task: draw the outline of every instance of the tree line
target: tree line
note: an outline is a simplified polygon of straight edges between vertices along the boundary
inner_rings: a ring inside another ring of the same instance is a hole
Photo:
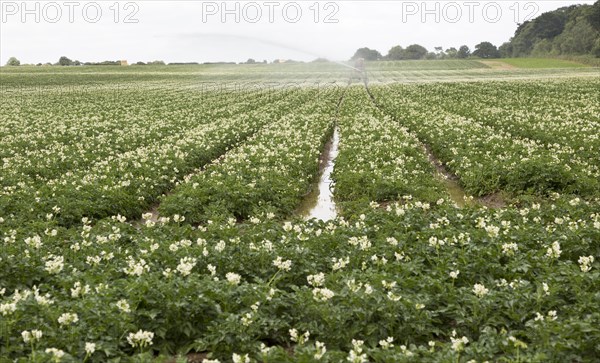
[[[488,59],[493,58],[505,58],[535,56],[569,56],[590,55],[600,58],[600,0],[591,5],[573,5],[545,13],[534,19],[519,25],[513,37],[507,42],[498,47],[490,42],[485,41],[475,46],[473,53],[465,44],[458,49],[452,47],[445,50],[441,47],[435,47],[435,51],[431,52],[419,44],[414,44],[404,48],[398,45],[391,48],[386,55],[382,55],[379,51],[365,47],[357,50],[351,60],[361,58],[372,61],[381,60],[453,59],[462,59],[472,57]]]
[[[98,62],[81,62],[78,60],[72,60],[65,56],[61,56],[56,63],[37,63],[36,66],[80,66],[84,65],[89,66],[95,66],[99,65],[106,66],[121,66],[123,61],[119,60],[114,60],[116,61],[109,60]],[[165,65],[165,62],[160,60],[144,62],[138,62],[134,65]],[[15,57],[10,57],[6,65],[9,66],[18,66],[22,63]],[[197,63],[172,63],[175,64],[199,64]]]
[[[391,48],[385,56],[378,51],[367,47],[361,48],[357,50],[351,59],[354,60],[361,58],[369,61],[388,60],[409,60],[432,59],[465,59],[470,57],[489,58],[498,58],[500,55],[498,48],[490,42],[482,42],[475,47],[473,52],[466,44],[457,48],[452,47],[445,50],[441,47],[436,47],[434,52],[430,52],[424,47],[418,44],[414,44],[404,48],[398,45]]]
[[[90,65],[97,66],[99,65],[104,66],[119,66],[123,65],[122,60],[112,61],[109,60],[100,62],[81,62],[77,60],[73,60],[63,55],[56,63],[39,63],[35,65],[40,66],[83,66],[81,65],[90,66]],[[131,65],[141,66],[148,65],[168,65],[172,66],[179,65],[200,65],[198,64],[211,65],[238,64],[235,62],[206,62],[202,63],[196,62],[178,62],[166,63],[161,60],[156,60],[147,62],[139,61]],[[21,62],[15,57],[10,57],[6,65],[9,66],[20,66]],[[267,60],[257,61],[251,58],[244,62],[240,62],[239,64],[267,64]],[[278,63],[280,60],[276,60],[272,63]]]
[[[501,46],[499,50],[503,56],[510,57],[541,56],[582,55],[591,55],[600,58],[600,0],[591,5],[574,5],[557,9],[557,10],[545,13],[534,19],[520,24],[513,37]]]

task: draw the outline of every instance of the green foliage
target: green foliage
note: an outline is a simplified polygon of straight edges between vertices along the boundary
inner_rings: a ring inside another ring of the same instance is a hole
[[[528,194],[547,196],[553,192],[578,194],[592,199],[600,193],[600,151],[600,142],[590,130],[595,129],[599,120],[597,97],[598,79],[582,81],[521,82],[459,83],[455,84],[399,85],[373,88],[373,92],[385,111],[396,118],[432,148],[433,152],[460,180],[461,185],[471,194],[477,196],[489,195],[501,191],[508,191],[515,195]]]
[[[520,25],[510,43],[512,52],[510,56],[521,57],[532,55],[537,56],[546,56],[595,54],[595,46],[600,38],[600,0],[593,5],[575,5],[558,9],[541,15],[537,18]],[[509,56],[506,52],[501,56]]]
[[[162,201],[159,211],[163,216],[183,215],[190,223],[199,223],[211,220],[232,217],[238,220],[246,220],[260,210],[267,210],[279,216],[288,216],[297,207],[319,170],[319,158],[323,146],[331,134],[332,126],[331,120],[334,104],[341,96],[336,92],[322,92],[316,101],[303,104],[291,104],[286,107],[283,103],[272,109],[270,114],[263,111],[252,121],[262,126],[272,118],[276,120],[268,124],[239,147],[229,151],[222,161],[209,166],[201,173],[190,178]],[[312,92],[306,92],[306,98],[311,97]]]
[[[504,58],[508,58],[512,57],[513,51],[513,47],[511,43],[509,42],[505,42],[498,48],[499,56],[499,57]]]
[[[595,43],[593,50],[592,48],[592,53],[596,58],[600,58],[600,38],[598,38]]]
[[[205,99],[206,94],[196,92],[183,94],[169,87],[155,89],[144,87],[123,92],[119,98],[119,104],[106,108],[106,104],[114,104],[115,94],[110,92],[94,92],[94,98],[77,96],[70,98],[70,103],[64,104],[64,94],[58,90],[54,93],[46,93],[43,99],[23,112],[40,121],[37,125],[59,123],[72,126],[58,133],[50,126],[44,134],[22,135],[28,142],[13,141],[2,148],[3,157],[13,156],[4,160],[11,168],[3,173],[3,182],[19,184],[20,188],[4,193],[0,201],[0,208],[5,213],[15,213],[23,218],[27,215],[41,218],[53,213],[61,224],[68,226],[79,223],[83,217],[104,218],[116,213],[131,218],[138,217],[152,206],[162,194],[172,188],[176,180],[213,160],[235,144],[253,134],[263,124],[258,121],[267,122],[265,108],[280,112],[286,107],[276,108],[278,98],[287,95],[287,90],[272,98],[264,97],[263,91],[235,92],[229,91],[210,93],[211,99]],[[40,150],[55,150],[44,157],[38,151],[31,154],[32,160],[26,163],[18,162],[26,153],[28,143],[37,145]],[[47,121],[40,109],[60,105],[65,112]],[[19,94],[13,94],[4,104],[19,107]],[[299,92],[296,101],[301,102],[309,93]],[[61,206],[60,214],[53,211],[54,206]],[[30,210],[32,205],[36,205],[36,210]],[[235,104],[231,104],[232,99],[238,100]]]
[[[19,66],[21,64],[19,60],[15,57],[10,57],[6,64],[8,66]]]
[[[114,61],[106,60],[108,61],[96,62],[85,62],[84,65],[89,66],[119,66],[121,65],[121,61],[118,60]],[[72,65],[80,65],[80,62],[78,61],[74,61]]]
[[[600,1],[596,1],[592,7],[587,11],[587,20],[594,29],[595,30],[600,32]]]
[[[411,60],[423,59],[427,54],[428,53],[427,49],[422,46],[417,44],[414,44],[407,47],[404,52],[405,54],[405,59],[413,59]]]
[[[56,236],[42,234],[44,230],[19,229],[14,236],[19,241],[41,232],[43,245],[34,252],[26,243],[9,243],[0,254],[12,266],[29,266],[28,277],[36,282],[19,282],[19,274],[9,274],[6,263],[0,268],[4,291],[1,304],[15,303],[16,309],[1,316],[3,322],[1,355],[10,359],[48,361],[48,347],[65,351],[64,362],[129,361],[150,361],[153,355],[184,355],[191,351],[203,352],[213,359],[229,362],[233,354],[248,354],[253,360],[279,362],[313,362],[318,351],[317,341],[325,344],[321,361],[333,363],[346,360],[351,350],[372,362],[426,362],[506,359],[512,361],[566,361],[591,361],[597,354],[596,342],[600,339],[597,293],[600,289],[600,266],[597,261],[584,266],[580,257],[600,254],[596,241],[600,238],[598,205],[565,198],[535,206],[494,210],[471,208],[459,210],[447,202],[433,205],[407,200],[385,208],[355,209],[356,218],[325,223],[296,221],[285,224],[257,215],[258,223],[237,225],[214,223],[197,228],[173,222],[137,229],[128,223],[108,219],[91,226],[60,230]],[[64,270],[54,274],[47,273],[44,262],[48,253],[64,255]],[[140,330],[152,333],[151,346],[133,347],[126,338]],[[44,336],[33,344],[24,344],[21,331],[41,330]],[[66,312],[78,314],[77,322],[61,326],[57,319]],[[272,261],[291,261],[289,269],[279,269]],[[85,353],[85,343],[95,343],[94,353]],[[189,270],[181,263],[189,257],[195,258]],[[481,284],[487,292],[476,296],[475,285]],[[65,241],[80,246],[78,251],[65,246]],[[27,260],[8,257],[30,254]],[[50,221],[42,229],[57,228]],[[89,258],[101,255],[97,263]]]
[[[353,56],[352,56],[351,60],[356,60],[361,58],[366,60],[369,61],[374,61],[382,59],[382,55],[376,50],[365,47],[357,50]]]
[[[387,60],[414,60],[425,59],[428,54],[427,49],[422,46],[417,44],[414,44],[404,48],[400,46],[395,46],[391,48],[385,58]]]
[[[387,57],[386,55],[386,60],[400,60],[404,59],[404,48],[401,46],[398,45],[393,47],[388,51]]]
[[[73,65],[73,61],[67,57],[65,56],[61,56],[58,62],[58,65],[63,66],[69,66]]]
[[[336,161],[335,169],[332,178],[335,182],[336,199],[341,202],[369,201],[384,202],[395,200],[402,196],[411,195],[420,200],[434,202],[447,196],[440,182],[434,178],[434,170],[423,151],[419,141],[396,121],[387,116],[369,102],[368,95],[360,88],[353,88],[346,92],[345,100],[340,109],[338,125],[343,143]]]
[[[556,38],[553,48],[553,51],[559,54],[591,54],[596,43],[600,38],[600,32],[594,30],[592,26],[586,21],[582,21],[580,17],[575,20],[568,23],[564,32]]]
[[[483,42],[475,46],[475,51],[473,52],[473,56],[485,59],[498,58],[500,57],[500,52],[499,52],[497,47],[491,43],[489,42]]]
[[[453,59],[458,58],[458,51],[456,48],[452,47],[445,51],[447,59],[448,58]]]
[[[457,55],[458,58],[463,59],[468,58],[471,54],[471,52],[468,46],[464,45],[459,48]]]

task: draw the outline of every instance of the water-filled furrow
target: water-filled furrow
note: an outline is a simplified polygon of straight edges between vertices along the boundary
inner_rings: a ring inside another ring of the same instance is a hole
[[[331,177],[335,164],[335,160],[338,154],[339,140],[339,130],[336,128],[330,141],[326,145],[321,160],[319,180],[312,186],[311,191],[305,198],[297,211],[297,215],[301,216],[302,218],[309,219],[313,218],[325,221],[333,219],[337,216],[337,209],[333,194],[334,186]]]

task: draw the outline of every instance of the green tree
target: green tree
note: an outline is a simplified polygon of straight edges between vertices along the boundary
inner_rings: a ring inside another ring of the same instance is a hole
[[[15,57],[10,57],[7,63],[5,64],[8,66],[20,66],[20,61]]]
[[[391,60],[400,60],[404,59],[404,48],[401,46],[397,45],[397,46],[392,47],[388,52],[386,59]]]
[[[517,29],[513,38],[511,42],[513,51],[513,56],[518,57],[523,56],[527,56],[530,52],[533,47],[533,41],[530,35],[532,26],[532,22],[528,21],[520,25]]]
[[[587,13],[587,19],[590,24],[596,31],[600,32],[600,0],[599,0],[594,3],[594,4],[589,10]]]
[[[71,60],[67,57],[66,56],[61,56],[58,62],[58,65],[63,66],[71,66],[73,64],[72,60]]]
[[[560,12],[550,12],[540,15],[533,23],[532,32],[531,36],[535,39],[550,39],[555,37],[562,33],[565,27],[568,18],[566,13]]]
[[[577,9],[574,5],[570,7],[562,8],[552,12],[545,13],[535,19],[524,23],[519,26],[511,43],[513,44],[513,56],[526,56],[531,54],[537,42],[547,39],[553,39],[563,31],[571,13]]]
[[[417,44],[415,44],[408,46],[405,50],[405,59],[414,59],[412,60],[422,59],[426,57],[428,53],[427,49],[426,48],[422,46]]]
[[[360,58],[362,58],[368,61],[373,61],[380,60],[382,59],[382,55],[376,50],[371,49],[366,47],[364,47],[357,50],[351,60],[356,60]]]
[[[454,59],[458,57],[458,50],[454,47],[450,47],[452,48],[449,48],[445,51],[446,55],[447,58]]]
[[[599,32],[595,31],[592,26],[588,22],[581,18],[577,18],[576,20],[569,22],[564,32],[559,36],[555,40],[558,48],[561,54],[591,54],[597,40],[600,36]]]
[[[511,42],[505,42],[498,48],[499,54],[501,58],[509,58],[513,56],[513,50]]]
[[[553,50],[553,45],[552,41],[548,39],[545,39],[538,42],[534,45],[533,49],[530,53],[531,56],[538,57],[545,57],[551,54]]]
[[[473,53],[474,56],[485,59],[495,58],[499,58],[500,54],[496,46],[489,42],[483,42],[475,46],[475,50],[476,49]]]
[[[600,38],[600,0],[591,5],[573,5],[545,13],[534,19],[520,24],[510,42],[512,47],[512,55],[517,57],[533,55],[537,56],[583,54],[595,54],[596,39]]]
[[[600,36],[596,41],[596,42],[592,50],[592,53],[595,57],[600,58]]]
[[[457,54],[457,58],[464,59],[469,57],[471,53],[470,49],[468,46],[464,45],[460,47]]]

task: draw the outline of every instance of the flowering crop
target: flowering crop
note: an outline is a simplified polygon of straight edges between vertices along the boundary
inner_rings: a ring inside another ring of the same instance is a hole
[[[125,91],[123,99],[112,108],[107,96],[111,83],[83,92],[83,97],[64,107],[59,94],[51,94],[37,106],[27,96],[0,103],[0,117],[17,132],[0,125],[3,172],[0,176],[0,356],[11,361],[57,362],[168,361],[176,354],[199,353],[209,362],[345,362],[594,361],[598,355],[600,270],[600,203],[597,185],[597,139],[591,127],[599,122],[593,96],[597,81],[578,80],[571,89],[582,97],[559,95],[561,81],[496,83],[492,89],[480,84],[376,87],[374,105],[361,88],[348,87],[338,108],[339,89],[278,90],[266,98],[262,92],[212,94],[207,99],[177,83]],[[291,213],[318,173],[320,151],[336,126],[341,133],[340,148],[334,172],[334,198],[342,203],[341,216],[328,222],[298,220]],[[481,195],[499,190],[534,195],[504,208],[492,209],[474,205],[461,208],[450,202],[421,143],[425,141],[468,190]],[[520,86],[528,90],[529,100],[510,111],[502,90],[514,95]],[[147,208],[160,200],[160,218],[156,223]],[[494,90],[503,110],[496,110],[485,94]],[[547,168],[560,176],[528,177]],[[456,95],[441,97],[432,90],[457,91]],[[37,130],[29,120],[43,123],[49,130]],[[43,79],[58,81],[51,73]]]
[[[131,218],[138,216],[175,183],[179,178],[211,161],[270,121],[268,116],[286,109],[286,104],[302,102],[311,92],[299,92],[294,96],[280,103],[268,104],[272,100],[258,98],[257,102],[234,106],[227,117],[218,118],[219,112],[207,112],[203,115],[187,115],[192,121],[183,122],[183,127],[177,132],[131,150],[125,150],[92,163],[87,167],[63,170],[64,173],[53,179],[36,181],[31,184],[10,178],[6,182],[11,184],[3,189],[0,208],[7,213],[15,213],[15,218],[7,218],[7,223],[19,224],[18,218],[27,215],[38,218],[57,219],[61,224],[70,225],[77,223],[84,217],[102,218],[118,214]],[[116,137],[118,141],[128,148],[127,140]],[[163,107],[160,103],[152,107]],[[157,101],[156,95],[150,100]]]
[[[4,295],[0,300],[12,357],[31,354],[31,342],[38,350],[57,348],[74,357],[102,360],[141,351],[188,345],[226,362],[234,353],[258,358],[265,354],[277,361],[286,352],[277,346],[295,345],[304,332],[311,332],[295,349],[295,355],[342,361],[352,354],[352,359],[394,361],[438,361],[457,357],[492,361],[497,354],[515,358],[511,336],[527,344],[518,354],[526,361],[541,353],[555,361],[575,356],[583,360],[595,355],[598,318],[594,294],[600,289],[596,247],[600,236],[598,202],[581,201],[575,208],[567,198],[530,207],[493,210],[482,208],[459,209],[447,202],[424,211],[422,202],[406,200],[379,208],[352,211],[358,217],[327,222],[281,222],[266,218],[243,224],[213,223],[196,228],[173,221],[140,230],[126,222],[109,219],[92,226],[61,230],[57,236],[42,237],[43,245],[24,262],[11,256],[27,256],[32,247],[23,242],[30,231],[17,230],[14,243],[6,243],[1,256]],[[65,241],[79,242],[81,250],[64,254],[64,268],[56,273],[46,272],[44,256]],[[90,265],[86,259],[108,250],[116,252],[110,262]],[[113,233],[117,229],[127,238],[101,243],[84,243]],[[25,335],[29,343],[23,346],[22,331],[44,331],[37,341]],[[265,334],[275,346],[268,350],[258,348]],[[561,253],[549,258],[546,251],[558,241]],[[550,348],[553,341],[568,342],[560,348]],[[443,228],[432,226],[432,221],[447,221]],[[297,338],[288,338],[289,329],[297,329]],[[488,226],[498,226],[498,233],[489,234]],[[95,351],[86,350],[86,342],[95,344]],[[27,274],[9,274],[27,268]],[[29,281],[36,281],[37,286],[26,287]],[[518,248],[506,247],[517,240]],[[558,225],[557,216],[568,222]],[[353,347],[352,339],[364,342]],[[440,243],[431,246],[432,237]],[[109,338],[122,336],[122,342]]]
[[[348,89],[341,107],[339,125],[341,136],[340,149],[333,176],[336,183],[336,197],[342,201],[355,200],[365,198],[369,201],[384,201],[395,200],[403,196],[411,195],[423,201],[434,202],[447,195],[439,182],[434,177],[434,169],[427,159],[422,146],[417,138],[380,111],[371,102],[362,88]]]
[[[281,215],[289,215],[297,206],[318,172],[318,160],[323,146],[332,132],[334,105],[339,95],[334,91],[324,92],[314,101],[307,103],[297,110],[289,109],[290,113],[278,120],[274,121],[237,148],[232,150],[198,174],[187,177],[184,183],[163,200],[159,210],[162,215],[169,216],[180,213],[191,223],[205,221],[209,219],[232,217],[239,219],[245,219],[264,210]]]
[[[548,195],[552,192],[571,193],[589,197],[598,195],[600,188],[600,141],[597,134],[599,106],[594,100],[595,91],[600,85],[597,80],[576,80],[574,87],[565,81],[539,81],[529,84],[522,82],[497,82],[485,86],[474,84],[443,84],[432,86],[393,86],[377,88],[374,92],[378,101],[386,111],[398,118],[403,125],[414,131],[459,178],[461,183],[470,194],[483,195],[504,191],[517,195],[522,194]],[[564,97],[568,94],[578,95],[573,97]]]

